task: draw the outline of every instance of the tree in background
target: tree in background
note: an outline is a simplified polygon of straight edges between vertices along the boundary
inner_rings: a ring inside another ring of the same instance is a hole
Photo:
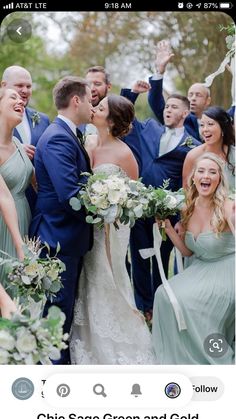
[[[72,67],[83,73],[91,65],[102,65],[111,68],[112,79],[118,84],[130,83],[129,73],[140,70],[140,79],[143,75],[152,74],[156,43],[162,39],[170,39],[175,56],[169,70],[172,80],[173,90],[185,94],[192,83],[197,82],[204,82],[205,78],[217,68],[227,52],[225,37],[220,31],[220,26],[232,25],[232,20],[227,14],[216,12],[200,13],[166,12],[162,13],[154,12],[112,12],[108,13],[98,12],[86,12],[78,27],[68,52],[68,59],[75,63]],[[212,102],[227,108],[231,105],[231,98],[230,87],[232,77],[229,72],[225,72],[215,79],[211,88]]]
[[[137,79],[145,79],[153,73],[156,43],[162,39],[169,39],[176,55],[168,66],[166,78],[168,90],[186,94],[188,87],[195,82],[204,82],[205,78],[219,66],[227,51],[225,40],[225,34],[220,31],[220,25],[226,27],[232,23],[232,19],[224,13],[215,12],[92,12],[54,13],[17,13],[8,15],[4,20],[5,27],[13,18],[20,17],[29,20],[33,28],[33,36],[26,42],[22,44],[16,44],[9,40],[7,36],[3,36],[0,54],[0,73],[9,65],[17,64],[26,67],[32,74],[34,86],[32,105],[49,115],[51,119],[55,116],[55,110],[52,104],[52,89],[58,79],[68,74],[78,75],[83,77],[87,68],[94,65],[104,65],[111,74],[114,92],[118,93],[120,87],[130,86]],[[230,89],[232,76],[229,72],[225,72],[221,75],[216,77],[211,88],[212,102],[227,108],[231,105],[231,96]],[[138,115],[141,119],[147,117],[150,111],[146,104],[146,95],[140,97],[137,103]],[[48,39],[49,27],[59,29],[59,35],[53,40]]]

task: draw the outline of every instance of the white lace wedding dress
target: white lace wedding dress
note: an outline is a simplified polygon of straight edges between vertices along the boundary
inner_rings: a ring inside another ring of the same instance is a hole
[[[107,256],[105,230],[94,229],[94,244],[92,250],[85,255],[83,269],[80,277],[78,297],[75,307],[71,333],[70,346],[71,360],[72,364],[148,364],[156,364],[156,359],[153,351],[151,335],[142,315],[136,308],[131,283],[126,268],[125,261],[129,240],[130,228],[126,225],[120,225],[119,230],[115,230],[113,224],[106,227],[109,231],[107,243],[110,251],[111,265]],[[103,164],[96,167],[95,172],[104,172],[110,174],[122,172],[120,168],[113,164]]]

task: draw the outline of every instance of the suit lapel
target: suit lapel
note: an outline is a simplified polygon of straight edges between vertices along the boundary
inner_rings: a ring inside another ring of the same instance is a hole
[[[190,137],[190,134],[184,130],[183,136],[181,138],[179,142],[176,147],[179,147],[183,142],[184,144],[184,142],[186,138],[186,137]]]
[[[77,137],[70,128],[62,119],[58,118],[56,118],[53,123],[57,124],[64,128],[72,139],[76,142],[77,147],[79,147],[84,156],[86,161],[88,165],[88,171],[92,173],[92,170],[90,164],[90,159],[88,154],[84,147],[81,144],[78,138]]]
[[[13,135],[15,137],[22,143],[22,139],[17,129],[18,128],[14,128]]]
[[[33,113],[31,110],[26,107],[25,110],[26,114],[30,129],[32,135],[33,127],[32,119],[31,117]]]

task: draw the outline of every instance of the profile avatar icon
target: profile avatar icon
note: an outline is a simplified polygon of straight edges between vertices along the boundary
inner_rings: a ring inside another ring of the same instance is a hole
[[[181,391],[181,390],[180,386],[176,383],[170,383],[166,385],[165,389],[165,393],[168,398],[176,398],[180,395]]]

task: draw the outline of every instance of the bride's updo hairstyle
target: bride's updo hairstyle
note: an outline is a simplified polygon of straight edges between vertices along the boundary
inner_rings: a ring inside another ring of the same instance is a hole
[[[132,127],[132,122],[135,116],[133,104],[126,98],[115,94],[107,95],[108,101],[108,109],[109,113],[107,119],[111,123],[109,128],[111,134],[115,137],[122,137],[128,134]]]

